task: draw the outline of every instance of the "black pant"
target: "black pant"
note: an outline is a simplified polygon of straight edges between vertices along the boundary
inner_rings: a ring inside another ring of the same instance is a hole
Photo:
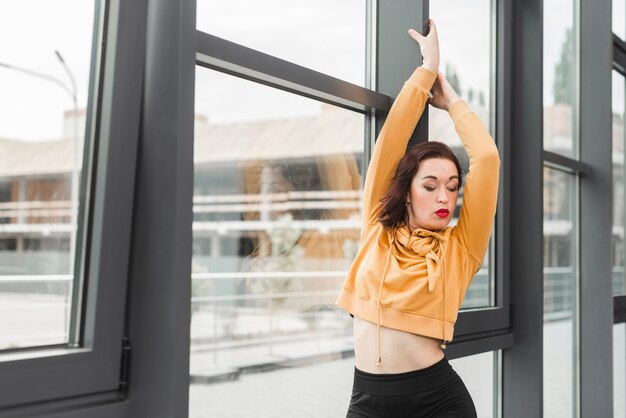
[[[470,395],[461,379],[444,356],[442,360],[426,368],[410,372],[395,374],[371,374],[355,369],[353,390],[347,418],[476,418],[476,410]]]

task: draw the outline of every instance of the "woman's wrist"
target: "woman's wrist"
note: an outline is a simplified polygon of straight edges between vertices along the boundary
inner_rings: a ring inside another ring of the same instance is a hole
[[[462,100],[458,95],[455,95],[455,96],[447,100],[447,104],[448,110],[453,105],[458,102]]]
[[[438,64],[430,60],[424,59],[423,58],[422,67],[423,67],[435,73],[437,73],[438,69]]]

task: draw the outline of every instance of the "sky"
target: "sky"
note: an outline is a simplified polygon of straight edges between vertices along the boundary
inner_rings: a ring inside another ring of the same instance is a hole
[[[198,29],[256,49],[359,85],[364,85],[366,16],[364,0],[318,0],[314,2],[298,0],[233,0],[227,1],[197,0]],[[40,72],[70,86],[68,75],[53,53],[60,50],[77,81],[78,107],[84,108],[87,100],[88,82],[95,0],[21,0],[17,2],[2,2],[0,9],[0,62]],[[490,0],[438,0],[430,2],[431,15],[438,25],[443,69],[448,62],[456,68],[465,94],[470,87],[488,91],[493,68],[490,53],[492,34]],[[73,103],[69,94],[53,82],[0,66],[0,137],[30,141],[54,140],[62,138],[63,112],[72,109]],[[199,68],[196,80],[196,113],[206,116],[212,123],[312,115],[323,110],[320,103]],[[559,57],[565,31],[574,21],[573,0],[552,0],[544,2],[545,27],[544,66],[545,104],[551,105],[554,67]],[[624,28],[624,0],[614,0],[614,25]],[[262,109],[245,99],[251,95],[266,104]],[[614,100],[614,106],[621,107],[624,100]]]
[[[365,77],[365,27],[366,21],[364,0],[318,0],[314,2],[287,0],[231,0],[227,2],[211,0],[197,0],[197,29],[211,34],[358,85],[363,86]],[[320,113],[322,105],[318,102],[280,91],[200,68],[196,77],[196,113],[206,116],[211,123],[222,123],[243,120],[273,119],[298,116],[309,116]],[[255,100],[246,100],[252,95]],[[261,101],[264,105],[259,107]]]
[[[93,0],[22,0],[0,2],[0,63],[39,72],[57,79],[71,89],[70,79],[53,51],[59,50],[76,80],[78,107],[84,109],[87,97],[89,70],[95,4]],[[73,99],[63,88],[48,80],[0,66],[0,138],[35,141],[59,139],[62,135],[63,111],[73,109]]]

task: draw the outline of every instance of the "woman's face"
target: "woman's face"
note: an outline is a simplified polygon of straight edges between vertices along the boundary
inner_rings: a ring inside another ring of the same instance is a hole
[[[446,227],[452,218],[458,197],[459,177],[455,164],[451,160],[440,158],[431,158],[421,161],[417,172],[412,179],[410,190],[406,198],[408,203],[407,208],[411,230],[418,228],[430,230],[440,230]]]

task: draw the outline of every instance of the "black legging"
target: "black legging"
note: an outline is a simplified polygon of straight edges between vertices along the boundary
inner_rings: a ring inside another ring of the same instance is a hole
[[[470,395],[461,379],[444,356],[442,360],[426,368],[410,372],[395,374],[372,374],[355,369],[353,391],[348,412],[346,418],[476,418],[476,410]]]

